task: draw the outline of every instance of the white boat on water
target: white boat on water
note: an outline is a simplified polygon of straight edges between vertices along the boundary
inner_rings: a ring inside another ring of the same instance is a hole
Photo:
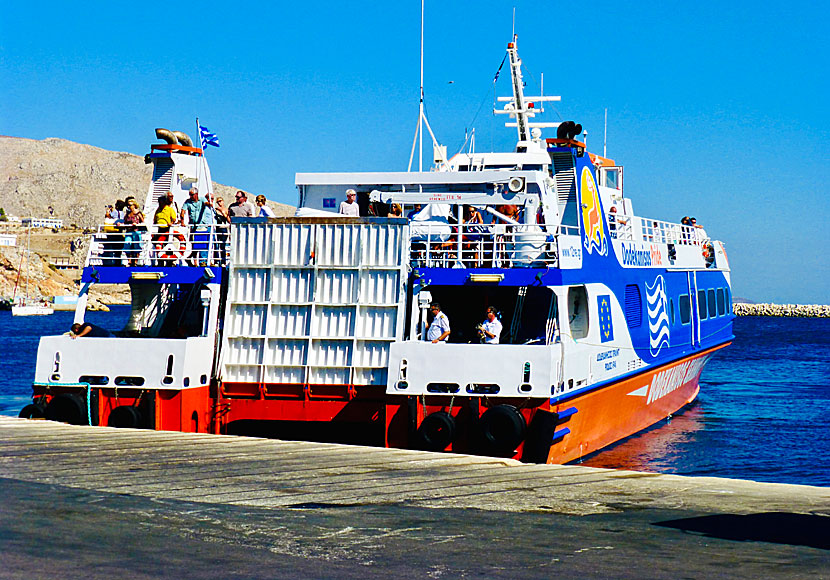
[[[54,309],[49,305],[45,303],[29,304],[22,302],[12,305],[12,316],[19,316],[49,315],[54,313]]]
[[[18,316],[50,315],[54,313],[54,309],[49,304],[44,301],[29,303],[29,291],[28,287],[29,283],[30,251],[31,229],[31,224],[33,220],[30,219],[27,233],[26,264],[26,283],[25,298],[20,298],[15,300],[19,281],[20,269],[18,269],[18,278],[14,290],[12,310],[12,316]],[[22,266],[22,256],[21,258],[21,268]]]

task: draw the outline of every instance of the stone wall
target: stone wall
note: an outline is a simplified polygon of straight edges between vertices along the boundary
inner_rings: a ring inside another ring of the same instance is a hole
[[[733,312],[738,316],[762,316],[785,317],[816,317],[825,318],[830,317],[830,305],[769,304],[771,303],[759,304],[735,303],[733,306]]]

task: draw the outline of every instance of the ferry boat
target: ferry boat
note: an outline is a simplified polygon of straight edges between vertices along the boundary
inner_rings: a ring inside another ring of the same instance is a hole
[[[196,232],[183,229],[165,232],[149,227],[128,257],[120,239],[100,230],[89,249],[75,321],[83,321],[88,286],[99,283],[128,284],[133,296],[128,326],[115,338],[43,336],[38,350],[33,403],[20,413],[74,423],[217,433],[254,433],[516,458],[528,462],[564,463],[585,456],[665,419],[695,399],[705,362],[733,340],[730,276],[724,245],[695,226],[638,216],[623,189],[623,168],[609,158],[588,152],[577,124],[534,122],[552,96],[526,97],[515,39],[507,47],[513,89],[502,112],[519,136],[514,151],[489,153],[465,152],[448,159],[437,146],[433,170],[379,173],[298,173],[299,209],[295,218],[244,218],[201,230],[202,264],[194,260]],[[153,147],[145,160],[155,165],[144,214],[151,215],[159,197],[171,190],[180,206],[192,185],[209,192],[210,176],[201,150],[173,140]],[[337,210],[347,190],[354,190],[360,216],[340,215]],[[556,127],[556,137],[542,138],[542,129]]]

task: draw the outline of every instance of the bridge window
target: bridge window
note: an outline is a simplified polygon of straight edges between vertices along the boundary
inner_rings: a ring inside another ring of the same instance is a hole
[[[709,289],[707,293],[708,305],[708,310],[710,317],[716,316],[716,298],[714,289]]]
[[[717,288],[717,307],[718,315],[725,315],[725,293],[723,288]]]
[[[691,312],[690,295],[680,295],[678,301],[679,308],[680,314],[680,318],[681,324],[689,324],[691,316]]]
[[[706,290],[699,290],[697,295],[698,299],[698,309],[699,319],[703,320],[707,318],[707,311]]]

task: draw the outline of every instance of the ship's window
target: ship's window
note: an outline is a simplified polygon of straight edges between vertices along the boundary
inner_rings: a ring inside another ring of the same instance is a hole
[[[427,383],[427,391],[433,393],[455,393],[459,392],[460,388],[458,384],[452,383]]]
[[[114,381],[115,385],[120,386],[141,386],[145,383],[145,379],[143,377],[133,376],[117,376]]]
[[[691,308],[690,298],[689,295],[680,295],[678,301],[679,308],[680,314],[680,318],[681,324],[687,324],[690,322]]]
[[[625,289],[625,316],[629,328],[635,328],[641,326],[642,322],[642,308],[640,291],[638,285],[627,285]]]
[[[723,288],[717,288],[717,305],[718,315],[725,315],[725,293]]]
[[[584,286],[568,288],[568,320],[572,338],[577,339],[585,338],[588,334],[589,324],[587,294],[586,290]]]
[[[670,316],[670,325],[674,325],[675,323],[675,312],[674,308],[673,299],[669,298]]]
[[[716,316],[716,304],[715,289],[709,289],[707,293],[708,306],[708,310],[710,317]]]
[[[697,295],[698,301],[698,309],[699,319],[703,320],[707,318],[706,290],[699,290]]]
[[[733,308],[732,307],[732,302],[730,292],[731,291],[727,288],[725,289],[726,305],[729,312],[732,312]]]
[[[78,383],[87,383],[91,385],[98,385],[96,386],[107,385],[109,382],[109,378],[105,376],[93,376],[85,375],[78,378]]]

